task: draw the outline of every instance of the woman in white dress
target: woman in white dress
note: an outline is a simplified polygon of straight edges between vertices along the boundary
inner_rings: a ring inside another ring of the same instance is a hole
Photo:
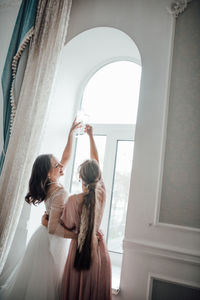
[[[47,213],[49,217],[48,228],[41,225],[32,236],[28,244],[24,255],[13,272],[5,283],[0,289],[0,300],[55,300],[59,299],[61,280],[66,259],[67,253],[67,247],[65,238],[77,238],[74,233],[65,229],[60,224],[60,217],[62,213],[65,201],[67,200],[67,194],[63,187],[59,184],[58,180],[63,174],[63,170],[67,164],[71,155],[73,135],[74,130],[82,125],[74,121],[70,130],[67,143],[60,162],[51,154],[42,155],[38,156],[33,165],[31,177],[29,183],[29,191],[24,199],[30,204],[38,204],[44,201]]]

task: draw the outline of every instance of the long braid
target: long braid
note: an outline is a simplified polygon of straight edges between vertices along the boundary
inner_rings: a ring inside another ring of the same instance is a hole
[[[88,191],[83,198],[81,216],[80,226],[78,238],[78,244],[75,257],[74,265],[75,269],[80,270],[86,270],[90,268],[91,262],[93,241],[95,217],[96,198],[95,191],[97,183],[101,177],[101,173],[98,165],[95,160],[88,160],[81,165],[80,172],[80,176],[85,183]]]
[[[77,247],[75,259],[74,263],[74,267],[78,270],[80,270],[89,269],[91,264],[92,241],[92,238],[94,226],[95,206],[95,191],[90,189],[89,193],[84,196],[82,207],[80,232],[78,239],[78,247]]]

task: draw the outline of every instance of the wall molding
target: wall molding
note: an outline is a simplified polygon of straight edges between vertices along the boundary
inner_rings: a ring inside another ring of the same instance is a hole
[[[155,223],[149,224],[149,226],[153,226],[161,228],[166,228],[179,230],[187,232],[200,233],[200,228],[191,227],[178,225],[168,223],[156,222]]]
[[[162,133],[161,149],[160,156],[159,179],[158,180],[156,200],[154,216],[154,221],[148,225],[151,226],[166,227],[184,231],[188,233],[191,232],[200,232],[200,228],[196,227],[192,227],[181,225],[164,223],[159,220],[160,214],[162,192],[163,176],[164,170],[165,156],[167,137],[168,115],[169,110],[169,106],[171,86],[172,67],[173,63],[173,59],[175,39],[176,20],[179,15],[185,11],[188,5],[193,0],[177,0],[172,2],[170,7],[167,8],[172,17],[171,24],[171,36],[169,46],[169,57],[168,59],[169,63],[167,79],[166,84],[166,96],[164,112],[163,120]]]
[[[188,5],[192,0],[176,0],[171,3],[170,7],[168,7],[168,10],[171,15],[176,18],[185,11]]]
[[[187,249],[177,247],[173,247],[168,245],[157,243],[151,243],[147,241],[133,239],[133,240],[129,239],[125,239],[123,243],[123,249],[125,250],[129,250],[144,253],[155,256],[162,257],[172,260],[180,261],[186,263],[198,265],[200,265],[200,251],[193,251],[195,250],[190,251]]]
[[[189,287],[192,288],[200,288],[200,284],[192,281],[180,280],[182,279],[175,278],[171,276],[166,276],[161,274],[155,273],[153,273],[149,272],[148,275],[147,283],[147,287],[146,300],[151,300],[152,293],[153,281],[154,279],[159,280],[167,282],[174,284],[176,284]]]
[[[157,188],[156,199],[155,209],[154,216],[154,220],[152,224],[156,224],[159,223],[160,210],[161,204],[162,189],[163,177],[164,170],[165,154],[166,149],[167,133],[168,117],[169,107],[170,93],[171,87],[172,65],[173,61],[174,45],[175,35],[176,19],[172,17],[171,18],[171,34],[169,46],[168,67],[166,79],[166,87],[164,113],[163,118],[162,129],[162,133],[161,148],[159,162],[159,176]]]

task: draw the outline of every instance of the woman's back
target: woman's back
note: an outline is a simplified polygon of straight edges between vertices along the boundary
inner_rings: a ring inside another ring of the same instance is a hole
[[[81,215],[84,197],[85,193],[80,193],[78,194],[74,194],[69,197],[67,205],[69,205],[71,213],[66,209],[63,213],[62,217],[62,219],[65,214],[65,219],[69,219],[68,224],[71,224],[70,229],[75,226],[76,230],[77,234],[78,233],[80,226]],[[96,202],[96,211],[95,209],[96,215],[96,227],[97,231],[99,230],[101,223],[103,215],[105,205],[106,197],[105,185],[104,185],[103,181],[100,181],[96,190],[96,192],[99,195],[95,198],[98,198],[98,202]]]
[[[104,183],[101,180],[96,191],[98,194],[98,202],[96,202],[95,217],[96,241],[93,245],[94,248],[92,252],[90,269],[78,271],[74,268],[74,264],[78,240],[72,240],[70,246],[68,257],[64,271],[62,287],[61,299],[66,299],[73,300],[71,299],[88,300],[111,300],[111,270],[110,259],[103,236],[100,234],[99,229],[101,222],[105,205],[106,196]],[[64,209],[61,219],[64,226],[68,229],[73,230],[77,233],[79,233],[80,227],[82,209],[84,198],[84,193],[80,193],[69,197]]]

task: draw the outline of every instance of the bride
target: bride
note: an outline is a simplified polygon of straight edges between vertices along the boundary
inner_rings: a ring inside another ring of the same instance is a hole
[[[49,220],[47,228],[42,225],[35,231],[28,244],[24,255],[16,267],[10,275],[8,279],[0,289],[0,299],[14,300],[54,300],[59,298],[61,280],[66,259],[66,251],[67,247],[65,238],[76,238],[75,234],[61,226],[59,222],[65,202],[67,198],[67,194],[63,187],[58,182],[59,178],[64,174],[63,171],[67,164],[71,155],[73,135],[74,130],[81,126],[78,122],[74,121],[70,130],[67,143],[60,162],[51,154],[45,154],[37,157],[33,165],[32,172],[29,183],[29,191],[24,199],[30,204],[38,204],[44,201]]]

